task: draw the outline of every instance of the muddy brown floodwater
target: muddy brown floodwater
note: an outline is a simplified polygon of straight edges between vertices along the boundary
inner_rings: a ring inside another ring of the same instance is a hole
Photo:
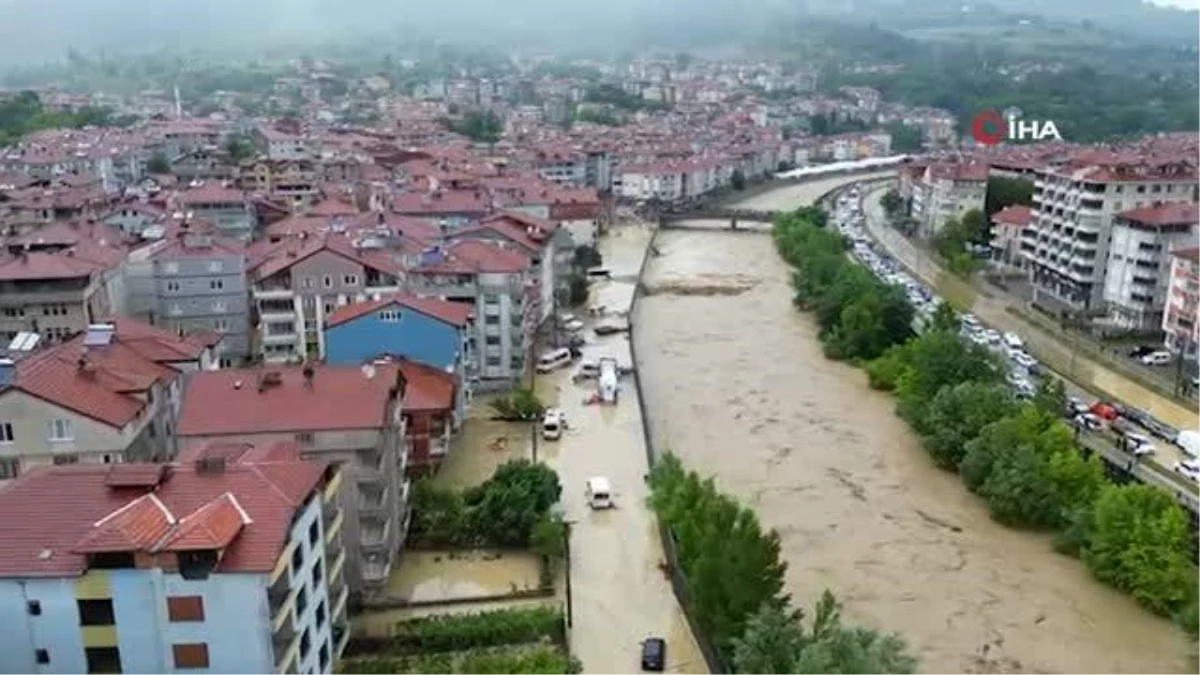
[[[967,492],[956,475],[935,468],[909,429],[894,415],[891,397],[869,389],[862,371],[823,358],[811,318],[792,309],[789,274],[766,235],[677,231],[661,233],[645,282],[654,292],[643,298],[634,317],[640,372],[653,434],[660,448],[670,448],[695,470],[715,476],[720,486],[750,504],[782,537],[788,587],[798,605],[809,606],[824,587],[832,589],[845,604],[848,618],[905,635],[927,672],[1181,672],[1190,670],[1187,640],[1170,622],[1147,613],[1128,597],[1093,580],[1078,561],[1053,553],[1046,537],[1003,527],[991,521],[983,504]],[[825,183],[772,192],[750,202],[755,207],[796,208],[830,187]],[[723,284],[729,292],[714,292],[711,287]]]

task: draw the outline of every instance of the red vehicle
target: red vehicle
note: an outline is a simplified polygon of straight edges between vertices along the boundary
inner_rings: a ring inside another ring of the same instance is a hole
[[[1119,416],[1117,409],[1109,403],[1101,402],[1096,402],[1089,408],[1089,412],[1107,421],[1116,420]]]

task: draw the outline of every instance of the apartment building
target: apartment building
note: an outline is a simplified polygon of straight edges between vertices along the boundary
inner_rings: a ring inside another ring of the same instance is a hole
[[[273,127],[262,126],[257,128],[252,136],[257,147],[271,160],[293,161],[297,160],[316,159],[320,154],[320,146],[316,140],[299,132],[299,129],[285,130]]]
[[[1197,173],[1195,166],[1183,159],[1158,159],[1137,156],[1129,158],[1106,159],[1103,163],[1080,161],[1038,170],[1033,191],[1035,218],[1022,234],[1021,252],[1030,265],[1035,302],[1063,311],[1100,315],[1105,314],[1104,289],[1114,216],[1123,212],[1164,203],[1198,201]]]
[[[133,321],[122,318],[113,323],[93,325],[86,333],[64,343],[18,358],[0,359],[0,479],[12,479],[30,467],[47,464],[103,463],[112,464],[130,461],[168,460],[176,453],[172,434],[180,400],[181,374],[213,367],[213,342],[199,336],[185,338]]]
[[[190,217],[194,216],[213,222],[221,233],[236,238],[248,240],[254,236],[257,221],[255,213],[247,194],[238,189],[211,182],[206,182],[199,186],[180,193],[176,198],[178,204]]]
[[[1170,268],[1167,303],[1164,311],[1162,328],[1165,334],[1165,346],[1174,353],[1194,362],[1197,358],[1198,345],[1200,341],[1200,248],[1190,246],[1172,250]]]
[[[918,233],[924,237],[931,237],[937,234],[949,219],[962,217],[967,211],[984,209],[988,171],[987,164],[965,163],[930,164],[912,187],[911,213],[918,223]]]
[[[1018,266],[1023,262],[1023,258],[1019,255],[1020,248],[1021,234],[1031,221],[1034,213],[1030,207],[1013,203],[994,213],[991,218],[991,233],[990,244],[993,260],[1012,266]]]
[[[245,162],[239,168],[238,185],[244,190],[283,200],[295,208],[310,204],[319,197],[318,184],[320,178],[317,173],[318,168],[316,162],[304,159],[288,160],[278,160],[259,159]]]
[[[49,343],[62,340],[83,330],[97,318],[110,315],[121,293],[120,263],[108,264],[80,256],[72,250],[50,252],[21,249],[0,257],[0,337],[11,339],[20,331],[40,333]]]
[[[296,449],[282,445],[214,447],[187,463],[39,467],[0,492],[0,620],[6,628],[0,635],[0,671],[26,673],[330,673],[349,639],[348,588],[343,576],[347,556],[342,542],[341,471],[325,463],[299,460]]]
[[[1105,324],[1136,332],[1157,332],[1163,323],[1163,313],[1167,303],[1171,268],[1171,250],[1188,246],[1196,242],[1200,220],[1200,203],[1173,203],[1135,209],[1116,214],[1113,219],[1107,267],[1104,282],[1104,297],[1108,311]]]
[[[347,472],[344,490],[344,540],[347,551],[346,578],[352,594],[368,594],[385,585],[393,563],[406,538],[410,515],[408,508],[409,484],[405,477],[408,458],[402,402],[406,394],[406,384],[399,366],[384,362],[376,365],[320,365],[296,367],[222,370],[194,373],[184,389],[178,428],[179,443],[186,452],[211,443],[267,445],[282,441],[299,443],[301,457],[339,464]]]
[[[588,153],[566,147],[543,146],[535,150],[535,161],[538,173],[540,177],[558,184],[577,186],[585,186],[588,176]]]
[[[221,367],[229,367],[242,362],[249,354],[250,313],[246,269],[245,243],[240,240],[214,233],[211,228],[183,225],[168,239],[157,244],[149,257],[151,282],[148,286],[154,322],[182,334],[197,331],[213,331],[223,336],[218,357]]]

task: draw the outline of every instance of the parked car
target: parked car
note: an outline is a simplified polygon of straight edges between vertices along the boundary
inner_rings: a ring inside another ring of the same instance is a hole
[[[1141,363],[1150,366],[1157,366],[1166,365],[1170,363],[1172,359],[1172,355],[1169,351],[1163,350],[1158,350],[1145,355],[1140,358]]]
[[[1174,471],[1196,482],[1200,482],[1200,460],[1194,459],[1186,459],[1174,464]]]
[[[1086,429],[1090,431],[1100,431],[1103,427],[1103,420],[1097,415],[1090,413],[1085,413],[1075,416],[1074,421],[1075,425],[1080,428]]]
[[[1130,349],[1128,352],[1128,357],[1139,359],[1160,349],[1156,346],[1152,345],[1139,345]]]
[[[1117,408],[1112,404],[1104,402],[1095,402],[1089,409],[1090,413],[1102,419],[1110,421],[1117,419],[1119,415]]]
[[[666,642],[663,638],[655,637],[650,637],[642,642],[641,666],[644,671],[663,672],[665,668]]]

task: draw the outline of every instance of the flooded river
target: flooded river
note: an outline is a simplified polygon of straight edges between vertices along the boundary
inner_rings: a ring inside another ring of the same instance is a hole
[[[955,475],[936,469],[905,424],[894,415],[892,398],[869,389],[862,371],[823,359],[812,319],[792,309],[788,273],[767,236],[680,230],[662,233],[645,281],[649,291],[634,316],[642,382],[654,437],[661,448],[668,448],[754,508],[765,523],[781,532],[789,587],[798,604],[808,606],[828,586],[844,601],[849,618],[901,633],[910,641],[926,672],[1183,672],[1189,668],[1186,640],[1169,622],[1149,615],[1127,597],[1094,581],[1078,561],[1052,553],[1047,538],[998,526]],[[780,209],[801,206],[832,185],[819,183],[787,188],[752,199],[743,207]]]

